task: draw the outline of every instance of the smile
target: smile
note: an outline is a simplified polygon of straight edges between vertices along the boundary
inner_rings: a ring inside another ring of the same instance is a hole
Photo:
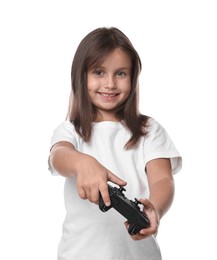
[[[116,93],[108,93],[96,92],[99,94],[104,97],[110,98],[108,97],[112,98],[110,97],[114,97],[120,94]]]

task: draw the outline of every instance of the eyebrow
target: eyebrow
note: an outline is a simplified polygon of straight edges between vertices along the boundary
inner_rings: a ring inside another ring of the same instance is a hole
[[[129,67],[121,67],[114,70],[117,70],[115,71],[124,70],[131,70],[131,68]],[[96,66],[95,68],[95,65],[92,69],[94,70],[95,69],[104,69],[105,71],[105,67],[101,65]]]

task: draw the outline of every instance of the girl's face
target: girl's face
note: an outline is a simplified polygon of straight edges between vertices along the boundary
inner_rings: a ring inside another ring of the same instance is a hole
[[[104,61],[99,67],[87,71],[87,88],[89,96],[93,105],[97,108],[98,116],[98,120],[105,121],[117,121],[117,118],[115,117],[116,113],[118,107],[125,102],[129,95],[131,88],[131,72],[132,66],[130,57],[124,52],[120,49],[115,49],[112,53],[107,56]]]

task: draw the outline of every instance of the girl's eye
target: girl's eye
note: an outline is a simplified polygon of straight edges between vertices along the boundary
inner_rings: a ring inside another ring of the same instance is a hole
[[[126,73],[122,71],[118,71],[120,72],[117,72],[117,76],[122,77],[126,76]]]
[[[101,70],[95,70],[94,74],[95,72],[95,75],[99,76],[103,76],[103,71]]]

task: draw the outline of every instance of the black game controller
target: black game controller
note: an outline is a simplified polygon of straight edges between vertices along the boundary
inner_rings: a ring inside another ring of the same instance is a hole
[[[150,226],[150,222],[147,216],[141,211],[139,206],[137,204],[141,204],[136,198],[135,201],[129,200],[122,192],[126,190],[121,186],[119,188],[108,185],[109,194],[110,196],[111,204],[112,205],[108,206],[105,205],[101,195],[101,193],[99,197],[99,207],[101,211],[105,212],[109,210],[109,209],[113,207],[115,209],[122,215],[127,219],[130,225],[128,230],[129,234],[134,235],[138,233],[141,229],[146,228]]]

